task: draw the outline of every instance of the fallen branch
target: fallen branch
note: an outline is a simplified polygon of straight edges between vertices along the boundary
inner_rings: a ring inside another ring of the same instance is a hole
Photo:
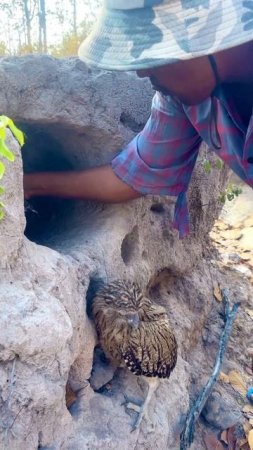
[[[212,374],[209,379],[206,385],[195,401],[191,407],[188,412],[184,429],[181,434],[180,439],[180,450],[187,450],[191,445],[194,439],[195,424],[198,419],[209,396],[219,376],[221,369],[227,344],[230,336],[234,320],[240,303],[235,303],[231,308],[227,289],[222,289],[222,296],[225,307],[225,323],[223,332],[220,339],[220,343],[215,365]]]

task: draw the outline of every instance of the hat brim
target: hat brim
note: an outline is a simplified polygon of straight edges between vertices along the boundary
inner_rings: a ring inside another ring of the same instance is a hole
[[[253,18],[252,25],[242,18],[248,14],[241,0],[233,0],[233,7],[230,0],[214,1],[214,5],[210,11],[204,7],[196,12],[195,20],[193,20],[193,12],[194,8],[182,9],[180,1],[171,0],[169,4],[163,4],[153,8],[149,8],[126,10],[103,10],[98,21],[90,35],[81,45],[78,52],[79,58],[89,65],[108,70],[128,71],[155,67],[173,63],[179,60],[186,60],[210,54],[240,45],[253,39]]]

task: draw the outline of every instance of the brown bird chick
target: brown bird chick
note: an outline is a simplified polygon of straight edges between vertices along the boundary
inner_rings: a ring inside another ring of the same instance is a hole
[[[146,379],[149,385],[148,393],[133,429],[137,428],[140,424],[152,394],[157,388],[159,378],[169,378],[171,372],[175,367],[177,359],[177,342],[171,329],[166,310],[161,306],[154,303],[143,294],[136,283],[122,280],[117,280],[103,287],[93,299],[92,310],[100,344],[105,353],[117,367],[126,367],[136,375],[153,378]]]

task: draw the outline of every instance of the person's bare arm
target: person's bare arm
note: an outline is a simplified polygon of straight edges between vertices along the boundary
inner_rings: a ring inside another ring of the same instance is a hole
[[[112,203],[122,202],[142,196],[140,194],[118,178],[114,173],[110,165],[106,165],[86,170],[62,172],[44,172],[28,174],[24,174],[24,191],[26,199],[37,196],[48,196],[72,199],[95,200]]]

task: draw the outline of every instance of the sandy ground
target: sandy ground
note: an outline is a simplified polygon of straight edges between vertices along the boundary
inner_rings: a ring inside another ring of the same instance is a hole
[[[245,275],[253,284],[253,190],[249,186],[241,185],[243,192],[234,200],[230,202],[227,201],[218,220],[216,222],[210,235],[219,253],[220,258],[226,265],[231,266],[239,272]]]

